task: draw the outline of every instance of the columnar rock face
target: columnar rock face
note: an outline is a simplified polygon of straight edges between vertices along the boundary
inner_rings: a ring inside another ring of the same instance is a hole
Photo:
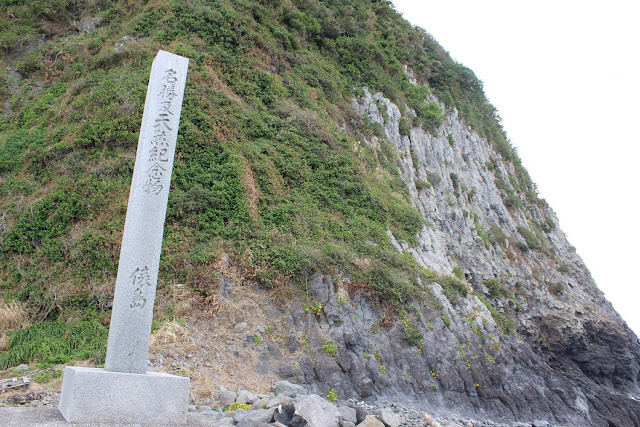
[[[513,290],[513,298],[507,302],[516,308],[520,334],[541,342],[540,348],[555,356],[562,356],[596,381],[619,390],[638,394],[638,375],[640,371],[640,353],[635,334],[628,328],[597,287],[584,263],[558,226],[558,220],[552,209],[544,204],[532,204],[523,199],[523,208],[508,209],[498,185],[506,185],[508,191],[518,186],[513,165],[504,161],[490,145],[460,121],[455,110],[447,114],[444,124],[433,134],[414,127],[408,136],[399,133],[400,110],[380,93],[372,95],[365,91],[365,95],[356,106],[361,114],[367,114],[372,120],[383,124],[386,135],[398,149],[402,177],[411,190],[413,201],[432,226],[423,228],[416,248],[404,247],[425,267],[449,273],[457,263],[475,289],[486,291],[486,282],[496,278],[506,291]],[[527,241],[527,232],[536,235],[540,249],[523,251],[512,247]],[[419,180],[428,181],[433,174],[438,177],[436,185],[420,190],[416,184]],[[506,239],[494,236],[502,232]],[[482,233],[490,234],[483,242]],[[419,158],[416,164],[411,156]]]
[[[385,325],[385,316],[363,296],[353,295],[347,304],[344,294],[349,280],[316,276],[309,289],[324,306],[318,317],[295,305],[288,314],[292,334],[304,332],[315,349],[330,341],[337,346],[337,353],[325,352],[303,357],[296,369],[280,367],[282,376],[293,376],[320,392],[336,388],[343,396],[361,398],[382,397],[431,408],[483,416],[498,421],[524,421],[545,420],[563,425],[640,425],[640,402],[630,396],[639,396],[640,350],[637,339],[596,286],[588,270],[559,227],[556,215],[542,200],[513,190],[519,186],[513,165],[503,160],[489,143],[465,126],[455,111],[448,111],[442,125],[432,132],[416,127],[400,133],[401,110],[380,93],[370,94],[365,87],[363,96],[353,101],[354,110],[383,126],[384,134],[362,143],[375,146],[390,140],[395,145],[399,172],[411,191],[411,199],[427,221],[415,246],[395,242],[397,250],[409,252],[422,266],[441,273],[462,276],[474,291],[452,304],[438,283],[427,283],[429,291],[400,321]],[[403,116],[411,120],[412,112],[407,108]]]

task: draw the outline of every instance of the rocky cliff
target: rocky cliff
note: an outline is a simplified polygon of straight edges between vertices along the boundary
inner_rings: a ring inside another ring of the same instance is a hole
[[[467,297],[447,298],[440,283],[425,281],[422,294],[398,313],[389,312],[372,300],[346,277],[316,275],[308,286],[318,305],[294,304],[273,318],[286,317],[290,336],[286,347],[297,356],[296,364],[284,363],[265,350],[261,367],[285,377],[292,377],[322,394],[333,388],[348,398],[396,401],[431,411],[453,412],[503,422],[545,420],[556,425],[637,425],[640,421],[640,403],[637,399],[640,368],[640,348],[636,337],[598,290],[584,263],[568,243],[552,210],[544,204],[508,204],[508,194],[518,183],[513,168],[484,140],[462,123],[454,109],[448,112],[442,125],[432,132],[413,127],[405,135],[398,129],[402,119],[415,117],[408,108],[404,113],[381,93],[372,94],[364,87],[362,96],[352,101],[354,110],[381,125],[384,132],[360,144],[375,147],[385,140],[393,142],[395,163],[410,190],[412,201],[426,219],[416,245],[400,244],[389,231],[389,238],[399,252],[407,252],[423,266],[437,272],[462,274],[470,289]]]
[[[194,398],[214,397],[219,385],[265,391],[280,378],[294,380],[322,396],[400,402],[415,408],[511,424],[544,420],[554,425],[640,426],[640,347],[638,340],[602,295],[509,143],[473,72],[456,62],[424,31],[411,27],[386,2],[374,1],[104,1],[87,3],[51,0],[32,7],[21,1],[5,1],[9,18],[2,18],[0,99],[4,105],[0,130],[0,313],[22,313],[2,328],[0,369],[40,360],[52,371],[43,380],[59,377],[51,366],[80,358],[102,363],[127,198],[150,61],[160,48],[191,58],[165,230],[150,361],[155,368],[192,375]]]
[[[451,304],[438,284],[426,284],[433,294],[419,301],[396,323],[384,328],[384,315],[359,298],[342,305],[339,297],[343,282],[317,277],[310,288],[324,306],[322,314],[312,322],[300,312],[291,316],[291,324],[300,331],[310,327],[314,336],[326,335],[338,344],[338,358],[322,357],[313,370],[309,363],[302,376],[308,383],[339,387],[358,397],[387,396],[414,400],[415,404],[482,413],[503,421],[543,419],[564,425],[638,425],[638,386],[640,354],[637,338],[599,292],[584,263],[567,241],[552,210],[544,204],[531,206],[529,211],[505,205],[505,194],[518,185],[513,169],[493,148],[460,121],[455,110],[449,111],[443,124],[433,133],[414,127],[404,136],[399,129],[403,113],[381,93],[371,94],[364,88],[364,95],[354,101],[354,109],[384,127],[384,137],[393,142],[397,152],[397,163],[402,177],[410,189],[412,200],[427,220],[415,247],[394,243],[399,251],[408,251],[422,266],[442,272],[461,270],[474,293]],[[423,339],[417,346],[409,346],[412,334],[418,330]],[[514,325],[505,325],[504,318],[513,319]],[[378,137],[362,144],[378,144]],[[531,234],[540,240],[533,244]],[[413,117],[409,109],[404,116]]]

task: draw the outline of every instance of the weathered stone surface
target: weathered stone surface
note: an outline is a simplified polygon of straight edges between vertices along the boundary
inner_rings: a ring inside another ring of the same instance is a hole
[[[111,372],[96,368],[66,367],[60,400],[59,409],[66,420],[70,422],[119,423],[148,423],[176,425],[185,423],[186,419],[188,400],[189,378],[160,373],[135,374]]]
[[[165,218],[179,122],[189,59],[160,50],[152,65],[128,204],[118,268],[105,365],[107,371],[145,374],[147,366],[148,350]]]
[[[273,388],[276,395],[282,394],[289,397],[295,397],[299,395],[304,395],[308,393],[304,387],[300,385],[291,383],[283,380],[276,383]]]
[[[434,280],[421,284],[426,292],[407,314],[421,335],[424,353],[409,344],[401,323],[392,319],[390,327],[381,327],[381,313],[367,299],[353,294],[348,304],[338,303],[335,296],[345,285],[329,274],[309,280],[309,292],[324,305],[320,316],[309,316],[302,304],[291,304],[288,317],[291,338],[306,333],[311,354],[301,354],[295,371],[285,371],[311,390],[339,389],[340,398],[362,399],[383,395],[385,400],[429,402],[429,409],[441,413],[453,407],[457,413],[471,417],[499,418],[508,424],[523,420],[546,420],[552,425],[634,425],[640,423],[640,402],[629,399],[627,393],[637,394],[640,369],[640,349],[634,336],[604,298],[559,227],[536,231],[546,243],[548,252],[532,249],[525,253],[515,245],[524,240],[522,228],[534,229],[536,224],[558,223],[553,211],[542,204],[529,204],[523,192],[518,193],[514,185],[518,177],[513,163],[505,161],[495,148],[466,125],[455,110],[447,110],[442,126],[430,131],[415,126],[407,136],[398,132],[401,117],[410,123],[415,116],[410,108],[401,110],[381,94],[371,94],[366,90],[353,104],[356,111],[382,126],[382,133],[361,143],[378,150],[388,141],[396,147],[399,173],[409,188],[411,202],[420,210],[427,224],[417,235],[417,245],[401,241],[389,231],[389,240],[398,251],[407,251],[421,266],[452,276],[455,267],[475,294],[452,303],[447,296],[448,290]],[[528,204],[521,211],[505,204],[506,195],[512,193]],[[321,350],[325,339],[330,339],[338,347],[337,357],[328,358]],[[484,281],[496,279],[504,290],[501,296]],[[505,321],[513,320],[514,334],[505,333]],[[552,283],[564,284],[559,291],[550,291]],[[274,365],[274,372],[286,372]],[[497,230],[507,236],[502,241]]]
[[[358,427],[385,427],[383,423],[375,417],[371,415],[368,415],[362,422],[358,424]]]
[[[265,409],[269,407],[267,406],[270,400],[271,399],[265,398],[261,398],[252,403],[252,409]]]
[[[326,400],[319,396],[314,394],[301,396],[295,403],[295,414],[306,421],[309,427],[338,427],[338,418],[339,414],[337,408]]]
[[[383,409],[378,411],[374,414],[386,427],[399,427],[400,421],[398,417],[391,410],[387,409]]]
[[[357,416],[356,409],[346,406],[339,406],[338,409],[340,416],[342,420],[351,422],[355,424],[358,420]]]
[[[257,424],[262,423],[271,423],[274,418],[274,409],[259,409],[261,410],[249,411],[237,411],[238,413],[233,416],[234,420],[239,423],[242,421],[246,425],[252,422]]]
[[[246,404],[253,404],[259,398],[252,393],[246,390],[240,390],[237,395],[236,400],[236,402]]]
[[[295,407],[291,404],[292,405],[279,405],[274,412],[274,420],[282,423],[283,424],[288,425],[291,421],[294,415],[295,411]]]
[[[231,405],[231,404],[235,402],[237,397],[237,393],[230,391],[223,391],[218,395],[217,400],[220,405],[225,406]]]
[[[234,332],[239,333],[244,333],[248,331],[249,327],[247,322],[240,322],[234,326]]]
[[[288,340],[287,343],[287,349],[288,349],[290,353],[294,353],[300,350],[300,348],[299,344],[294,335],[291,335]]]

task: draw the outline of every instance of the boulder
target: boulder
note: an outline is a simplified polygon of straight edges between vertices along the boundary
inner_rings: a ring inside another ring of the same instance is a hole
[[[376,411],[375,416],[387,427],[400,427],[400,421],[397,415],[390,410],[385,408],[381,410]]]
[[[279,405],[274,412],[274,417],[275,421],[279,422],[286,425],[289,425],[294,415],[295,411],[294,405]]]
[[[356,424],[358,424],[364,421],[364,419],[368,416],[368,412],[366,408],[362,406],[357,406],[355,407],[356,413]]]
[[[375,417],[371,415],[367,415],[363,421],[356,426],[361,427],[385,427],[384,424]]]
[[[350,422],[355,424],[358,421],[356,409],[346,406],[340,406],[338,409],[341,419],[344,421]]]
[[[237,333],[246,333],[249,328],[247,322],[241,322],[237,324],[236,324],[234,328],[234,331]]]
[[[294,397],[302,395],[306,395],[307,393],[306,389],[300,385],[294,384],[284,380],[276,383],[273,388],[276,395],[282,394],[289,397]]]
[[[294,415],[306,421],[308,427],[338,427],[339,412],[335,406],[323,398],[314,394],[301,397],[298,401],[295,402],[295,411]]]
[[[243,425],[247,427],[251,427],[260,425],[264,424],[268,424],[272,422],[274,418],[274,409],[260,409],[262,410],[250,411],[235,411],[239,414],[233,416],[234,420],[240,425],[238,426]]]
[[[236,401],[237,395],[235,392],[227,391],[225,391],[220,393],[217,399],[218,403],[222,406],[226,406],[230,405]]]
[[[259,398],[252,393],[246,390],[241,390],[238,394],[236,398],[236,402],[242,403],[245,404],[253,404]]]

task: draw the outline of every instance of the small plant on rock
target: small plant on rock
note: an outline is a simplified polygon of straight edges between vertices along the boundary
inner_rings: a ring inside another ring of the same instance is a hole
[[[333,342],[328,342],[323,345],[321,349],[326,354],[333,357],[337,356],[338,350],[338,349],[337,345]]]
[[[236,411],[237,410],[247,410],[251,409],[251,405],[238,402],[234,402],[226,408],[227,412],[232,413]]]
[[[443,314],[442,319],[443,323],[448,327],[451,321],[451,320],[448,316],[444,316]]]
[[[334,389],[332,389],[328,392],[327,397],[327,399],[332,402],[337,402],[338,398],[337,393]]]
[[[311,304],[306,304],[305,307],[305,312],[310,313],[312,313],[318,317],[319,317],[321,312],[323,308],[322,303],[316,301],[315,303]]]

